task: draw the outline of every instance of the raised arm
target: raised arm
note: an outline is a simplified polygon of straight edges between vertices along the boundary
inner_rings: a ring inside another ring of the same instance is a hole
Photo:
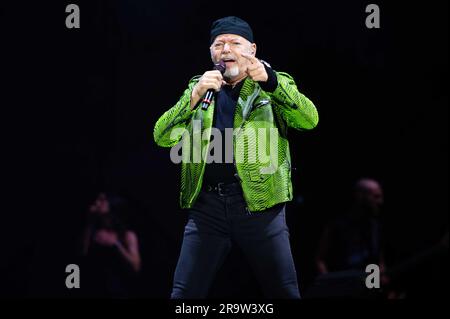
[[[300,130],[311,130],[317,126],[319,119],[317,110],[315,106],[307,97],[300,93],[294,80],[289,74],[281,72],[276,72],[278,85],[274,92],[270,94],[277,112],[279,112],[282,117],[286,122],[289,127]]]

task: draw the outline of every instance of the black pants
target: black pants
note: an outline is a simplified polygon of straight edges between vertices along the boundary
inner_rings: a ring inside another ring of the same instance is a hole
[[[222,196],[214,192],[208,192],[202,191],[199,196],[194,206],[189,212],[188,222],[185,229],[182,247],[175,273],[171,299],[193,299],[206,298],[210,287],[218,270],[223,263],[230,250],[232,241],[239,245],[254,271],[266,298],[295,299],[300,298],[295,268],[290,248],[289,233],[285,218],[285,205],[278,205],[265,211],[250,214],[245,210],[246,204],[242,194]]]

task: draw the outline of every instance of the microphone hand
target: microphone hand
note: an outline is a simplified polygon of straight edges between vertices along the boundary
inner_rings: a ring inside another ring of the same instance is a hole
[[[207,90],[211,89],[215,91],[219,91],[222,85],[223,80],[223,76],[222,75],[219,71],[215,70],[213,71],[208,71],[203,74],[196,86],[197,91],[200,96],[203,96],[207,91]]]
[[[221,73],[217,69],[212,71],[208,71],[203,74],[198,83],[194,86],[191,97],[191,109],[193,109],[207,92],[208,90],[212,90],[218,92],[222,86],[225,82]]]

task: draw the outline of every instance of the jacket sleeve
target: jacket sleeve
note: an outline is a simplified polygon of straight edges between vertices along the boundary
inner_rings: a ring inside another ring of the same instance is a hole
[[[183,132],[195,111],[190,109],[190,101],[193,88],[201,76],[196,76],[190,80],[188,87],[179,100],[174,106],[163,114],[158,120],[155,125],[153,134],[155,142],[162,147],[172,147],[179,143],[183,135]]]
[[[285,121],[288,126],[300,130],[311,130],[317,126],[319,119],[316,107],[314,105],[308,98],[298,91],[297,87],[293,78],[289,74],[281,72],[276,72],[278,85],[274,92],[271,94],[274,106],[277,108],[277,111]]]

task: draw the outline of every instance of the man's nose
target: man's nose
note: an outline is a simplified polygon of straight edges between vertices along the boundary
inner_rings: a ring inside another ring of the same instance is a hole
[[[225,43],[223,48],[223,52],[230,52],[230,45],[227,43]]]

